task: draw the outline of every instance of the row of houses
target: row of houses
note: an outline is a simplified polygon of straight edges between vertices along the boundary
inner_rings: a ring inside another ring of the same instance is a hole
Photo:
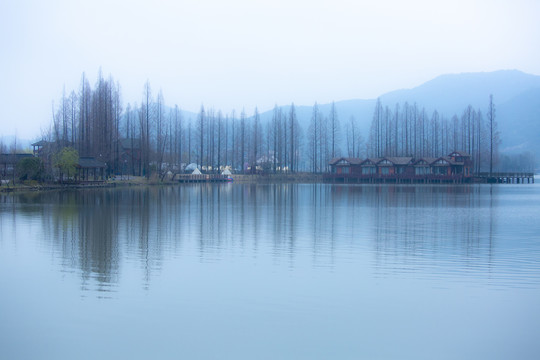
[[[403,183],[424,182],[451,182],[458,183],[471,181],[472,175],[472,163],[470,155],[459,151],[455,151],[446,156],[442,156],[437,158],[425,157],[420,158],[408,157],[392,157],[370,158],[365,159],[342,157],[332,159],[329,164],[330,168],[330,173],[325,175],[326,180],[334,182],[399,182]]]

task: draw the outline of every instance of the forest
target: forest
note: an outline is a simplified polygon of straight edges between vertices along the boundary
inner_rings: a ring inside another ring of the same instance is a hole
[[[100,72],[93,87],[83,72],[79,88],[63,95],[53,112],[53,118],[49,129],[42,135],[45,141],[71,145],[80,156],[93,157],[106,163],[108,175],[127,173],[149,177],[153,174],[161,174],[167,171],[181,172],[190,164],[210,173],[222,171],[226,167],[236,173],[273,172],[303,172],[322,173],[328,170],[327,162],[336,157],[373,157],[392,156],[439,157],[458,149],[472,155],[476,172],[491,171],[498,166],[500,135],[497,129],[495,104],[492,97],[486,100],[486,110],[466,107],[461,114],[447,118],[435,111],[429,115],[419,104],[402,104],[384,105],[378,100],[374,109],[370,132],[363,135],[359,121],[353,117],[344,121],[338,118],[335,103],[328,113],[322,113],[315,102],[310,119],[298,119],[294,103],[285,109],[276,105],[269,120],[263,122],[257,107],[250,115],[244,110],[225,114],[218,110],[201,106],[196,118],[183,118],[179,105],[167,106],[162,91],[154,95],[149,82],[144,83],[141,101],[124,107],[121,100],[121,86],[112,77],[104,78]]]

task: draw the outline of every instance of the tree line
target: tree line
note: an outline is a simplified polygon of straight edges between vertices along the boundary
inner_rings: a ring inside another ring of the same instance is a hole
[[[304,169],[302,151],[303,133],[298,121],[294,103],[287,112],[276,105],[270,122],[262,123],[257,107],[250,116],[243,109],[238,116],[233,110],[229,115],[202,105],[196,119],[184,119],[178,105],[167,107],[161,90],[154,97],[149,81],[144,84],[142,100],[138,103],[128,104],[124,110],[121,101],[120,85],[111,77],[105,79],[100,72],[93,88],[83,73],[78,92],[73,91],[67,96],[64,90],[59,106],[53,107],[53,116],[50,128],[42,136],[49,142],[68,144],[78,151],[80,157],[94,157],[106,163],[108,175],[126,172],[148,176],[154,173],[162,175],[167,171],[181,171],[184,166],[193,163],[207,172],[221,172],[227,165],[232,170],[242,173],[266,171],[271,172],[296,172]],[[126,148],[131,149],[127,154]]]
[[[457,150],[470,154],[474,164],[474,172],[493,171],[493,165],[497,163],[500,140],[500,136],[495,118],[495,106],[491,94],[485,119],[481,109],[475,109],[470,105],[465,108],[460,116],[456,115],[449,119],[441,116],[437,110],[428,115],[425,108],[421,108],[416,104],[397,104],[392,108],[385,106],[378,99],[375,107],[366,150],[368,157],[397,156],[408,156],[416,158],[427,157],[440,157]]]
[[[361,130],[360,121],[352,117],[342,125],[334,102],[327,113],[323,113],[316,102],[313,106],[311,118],[305,131],[299,123],[295,104],[285,107],[274,106],[271,119],[263,122],[257,108],[250,115],[243,109],[238,115],[235,111],[225,114],[218,110],[201,106],[196,118],[185,119],[178,105],[167,107],[161,90],[154,96],[149,81],[144,84],[141,101],[133,104],[122,105],[120,84],[111,77],[105,79],[100,72],[93,88],[83,72],[78,91],[64,92],[58,106],[53,107],[53,119],[50,129],[44,136],[49,140],[69,144],[82,156],[96,157],[107,164],[107,174],[164,175],[166,171],[179,172],[188,164],[194,164],[206,172],[221,172],[226,166],[236,173],[309,171],[315,173],[326,172],[330,159],[342,156],[353,157],[409,156],[416,157],[437,157],[459,150],[470,153],[474,161],[475,171],[492,171],[498,157],[499,134],[495,119],[495,106],[490,96],[487,113],[468,105],[459,116],[455,115],[449,119],[434,111],[428,115],[426,110],[415,104],[395,104],[392,108],[377,100],[370,129],[365,140]]]

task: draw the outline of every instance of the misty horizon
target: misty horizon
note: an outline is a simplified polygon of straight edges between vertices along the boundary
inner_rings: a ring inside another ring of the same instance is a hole
[[[34,136],[50,122],[52,102],[62,97],[62,90],[78,89],[82,72],[94,83],[100,66],[105,77],[110,73],[121,85],[123,104],[140,102],[144,83],[150,81],[155,92],[162,90],[167,104],[178,104],[181,108],[197,112],[201,104],[228,113],[232,110],[252,112],[255,107],[262,111],[293,102],[299,105],[323,104],[351,99],[373,99],[390,91],[414,88],[440,75],[515,69],[531,74],[540,74],[540,50],[536,45],[536,36],[540,31],[537,15],[540,11],[540,3],[525,1],[493,4],[489,1],[457,1],[446,3],[417,0],[405,3],[391,0],[372,3],[351,3],[347,1],[274,1],[270,3],[235,0],[226,3],[210,0],[188,3],[169,1],[145,3],[95,1],[91,2],[58,1],[50,4],[29,0],[7,3],[0,16],[0,45],[5,56],[0,59],[3,82],[0,88],[2,129],[0,135]]]

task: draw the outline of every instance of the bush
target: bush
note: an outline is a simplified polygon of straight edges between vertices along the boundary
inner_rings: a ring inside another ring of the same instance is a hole
[[[64,180],[63,179],[63,175],[67,175],[68,179],[74,175],[76,170],[76,166],[79,160],[79,156],[77,150],[70,147],[65,147],[58,153],[54,155],[53,160],[53,165],[58,168],[59,168],[60,172],[60,181]]]
[[[19,161],[16,168],[19,180],[23,181],[27,180],[40,181],[43,171],[43,166],[42,162],[39,158],[35,157],[28,157],[30,158],[25,158]]]

